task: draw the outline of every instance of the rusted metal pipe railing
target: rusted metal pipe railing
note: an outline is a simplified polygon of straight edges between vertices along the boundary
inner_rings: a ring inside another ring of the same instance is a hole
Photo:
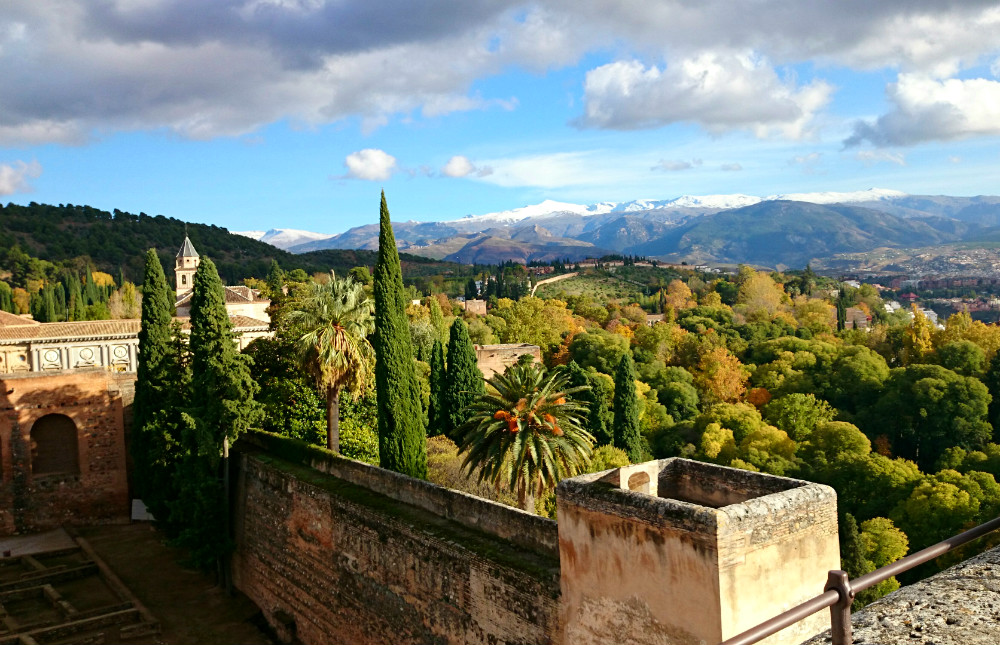
[[[851,606],[856,594],[892,577],[936,558],[960,546],[1000,528],[1000,517],[992,520],[901,559],[893,563],[861,576],[852,581],[844,571],[834,570],[829,572],[824,593],[808,600],[738,635],[724,641],[719,645],[752,645],[826,608],[831,609],[831,633],[833,645],[853,645],[851,617]]]

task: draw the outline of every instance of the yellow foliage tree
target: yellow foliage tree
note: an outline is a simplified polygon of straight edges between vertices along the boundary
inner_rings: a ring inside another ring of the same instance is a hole
[[[701,392],[703,401],[710,402],[723,402],[732,403],[740,400],[746,391],[746,384],[749,378],[749,372],[743,365],[727,348],[719,346],[711,349],[702,354],[698,363],[693,370],[694,382]]]

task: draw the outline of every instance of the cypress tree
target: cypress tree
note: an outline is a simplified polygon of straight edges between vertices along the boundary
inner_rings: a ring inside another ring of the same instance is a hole
[[[0,281],[0,310],[7,312],[13,313],[13,307],[12,290],[9,284],[3,281]]]
[[[846,309],[842,292],[838,297],[836,305],[837,323],[837,330],[842,331],[846,328]]]
[[[165,501],[172,497],[166,489],[172,476],[172,465],[154,457],[164,451],[165,437],[156,435],[152,422],[157,413],[181,404],[172,385],[171,371],[178,363],[180,357],[173,355],[171,347],[171,310],[170,291],[159,259],[154,249],[147,251],[144,275],[141,320],[138,351],[137,376],[133,409],[133,430],[130,447],[134,466],[134,483],[137,496],[143,499],[156,517],[161,520],[167,519]]]
[[[183,416],[181,432],[181,459],[177,472],[179,483],[178,499],[171,509],[171,520],[181,527],[178,543],[191,551],[193,561],[204,567],[221,560],[232,547],[226,529],[227,511],[223,485],[223,469],[229,445],[257,419],[254,397],[259,389],[250,372],[253,360],[237,351],[225,305],[224,290],[215,265],[209,258],[202,258],[194,277],[191,304],[191,330],[190,337],[191,367],[190,408]]]
[[[43,301],[45,321],[48,322],[55,322],[58,320],[56,306],[54,290],[53,286],[51,284],[47,284],[43,291]]]
[[[69,310],[70,308],[69,316],[70,320],[78,321],[86,319],[86,304],[83,298],[79,276],[74,274],[70,276],[69,285]]]
[[[430,359],[430,396],[427,435],[431,436],[442,434],[444,430],[444,420],[445,414],[444,393],[446,385],[446,373],[444,359],[444,352],[442,344],[439,340],[435,340]]]
[[[430,316],[430,323],[434,328],[439,339],[444,343],[448,334],[448,331],[438,299],[432,295],[427,299]]]
[[[276,260],[272,259],[266,281],[269,297],[273,300],[283,295],[283,291],[284,273]]]
[[[613,438],[606,419],[609,415],[607,400],[610,396],[610,388],[604,385],[602,377],[589,374],[575,361],[571,361],[566,367],[571,387],[588,387],[574,397],[587,404],[587,423],[586,428],[595,439],[595,445],[613,444]]]
[[[444,396],[445,424],[444,433],[457,442],[461,439],[455,432],[468,418],[465,408],[485,392],[484,379],[478,367],[474,348],[470,338],[467,324],[459,317],[452,324],[448,343],[446,381]]]
[[[413,358],[412,342],[405,310],[406,306],[399,257],[383,190],[381,195],[379,249],[374,278],[375,318],[376,384],[380,465],[384,468],[425,479],[427,466],[426,445],[420,394]]]
[[[632,463],[639,463],[642,459],[642,450],[643,444],[639,426],[638,402],[635,381],[634,365],[630,354],[626,353],[618,364],[615,374],[614,412],[613,431],[614,446],[625,451]]]
[[[86,306],[97,304],[101,302],[100,295],[96,284],[93,278],[91,267],[88,267],[85,279],[84,295],[86,299]]]

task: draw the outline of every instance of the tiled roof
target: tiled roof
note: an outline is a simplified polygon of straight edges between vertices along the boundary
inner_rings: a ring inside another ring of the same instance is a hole
[[[266,302],[267,300],[254,295],[253,290],[246,286],[224,286],[225,300],[225,304],[245,304],[251,302]],[[177,298],[175,303],[175,307],[189,305],[193,291],[187,291]]]
[[[184,241],[176,257],[199,257],[199,255],[194,248],[186,234]]]
[[[83,321],[52,323],[39,323],[32,325],[16,326],[0,326],[0,344],[12,344],[32,342],[55,342],[82,339],[117,337],[122,338],[137,337],[141,326],[141,321],[137,319],[121,320]],[[238,315],[229,317],[233,329],[239,330],[267,328],[269,323],[246,316]],[[190,330],[190,318],[178,318],[185,330]]]
[[[49,323],[43,323],[27,326],[8,326],[0,327],[0,343],[10,343],[16,341],[54,341],[84,338],[105,337],[120,337],[137,336],[140,328],[140,321],[136,319],[122,320],[82,321]]]
[[[0,311],[0,327],[19,326],[33,326],[41,323],[29,318],[25,318],[15,314],[9,313],[4,311]]]

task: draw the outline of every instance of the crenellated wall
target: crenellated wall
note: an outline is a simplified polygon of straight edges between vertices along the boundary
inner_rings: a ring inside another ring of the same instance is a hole
[[[234,463],[234,530],[238,547],[233,562],[234,583],[253,600],[284,639],[298,638],[302,643],[553,643],[558,637],[559,572],[556,522],[276,437],[256,433],[240,440]]]

